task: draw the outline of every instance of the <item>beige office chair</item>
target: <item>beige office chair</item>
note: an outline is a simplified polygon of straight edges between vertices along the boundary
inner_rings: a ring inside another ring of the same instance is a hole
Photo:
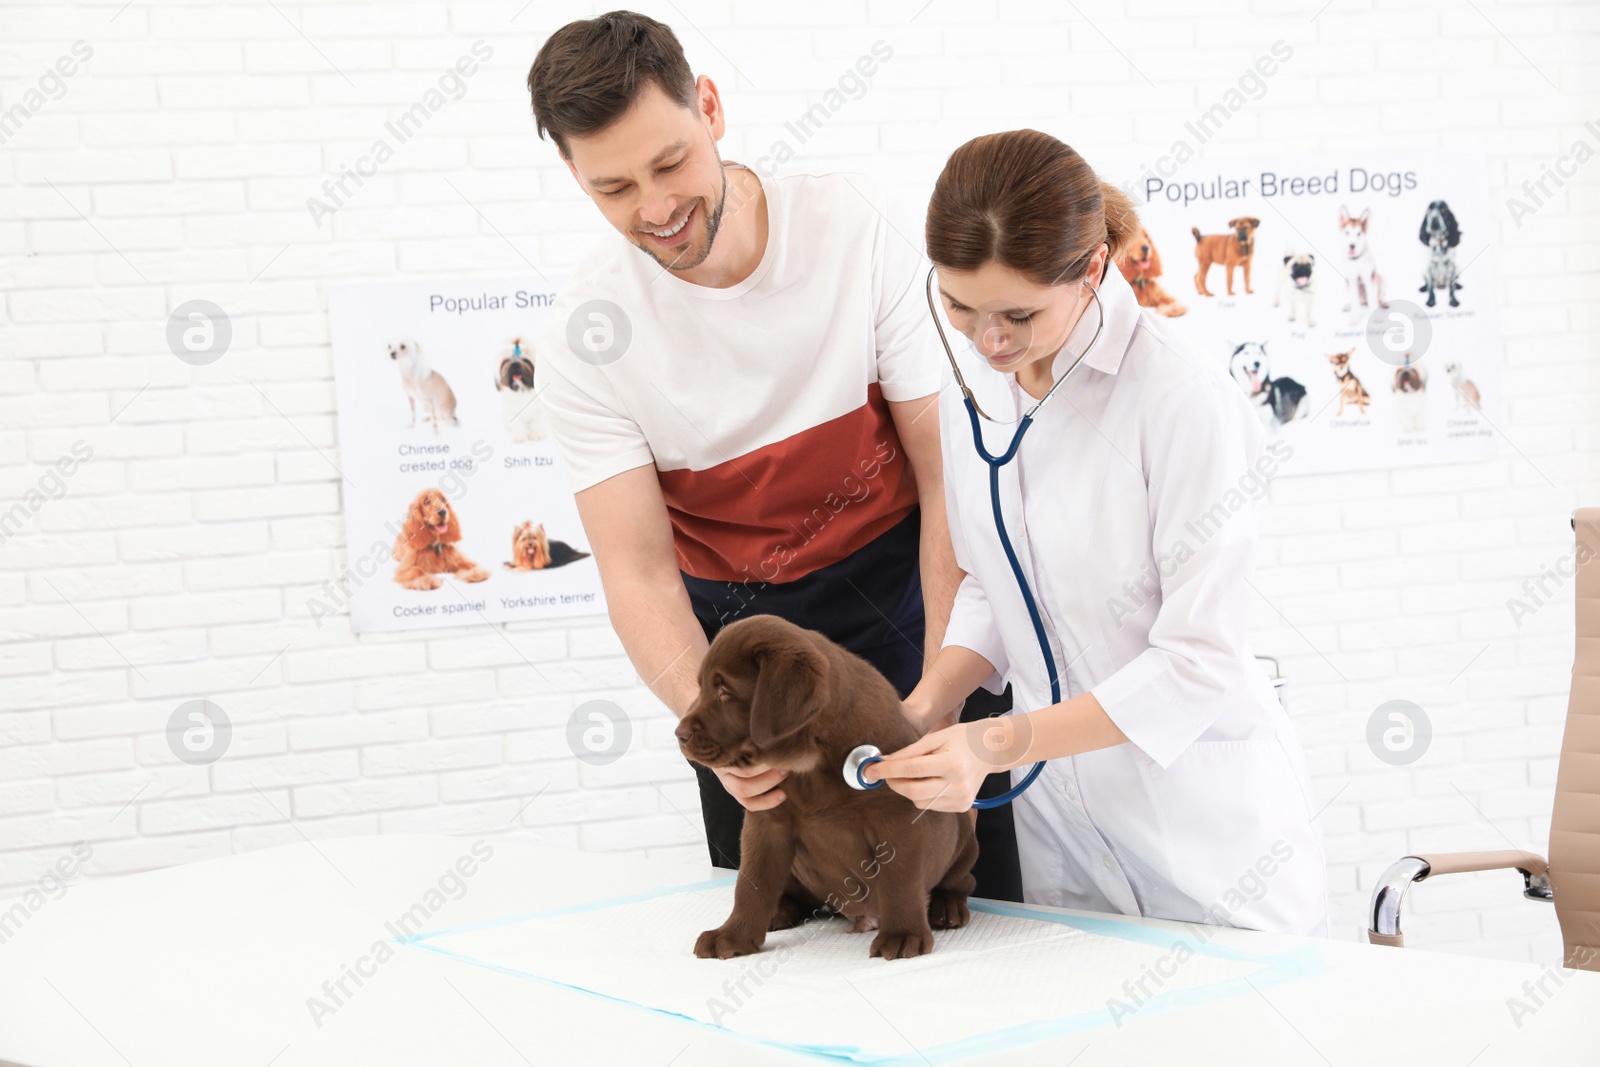
[[[1567,718],[1559,761],[1549,845],[1549,862],[1534,853],[1514,850],[1452,853],[1423,853],[1402,858],[1385,872],[1374,890],[1368,939],[1372,944],[1403,947],[1399,911],[1410,884],[1443,874],[1516,868],[1523,875],[1526,898],[1554,903],[1564,940],[1564,967],[1600,971],[1600,507],[1575,511],[1572,522],[1576,544],[1576,646]]]

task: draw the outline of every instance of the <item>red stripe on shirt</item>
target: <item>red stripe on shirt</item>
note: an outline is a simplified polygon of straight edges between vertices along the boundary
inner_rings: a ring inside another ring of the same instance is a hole
[[[680,569],[697,578],[723,581],[788,582],[848,557],[904,518],[918,502],[917,487],[878,383],[869,383],[866,403],[853,411],[707,469],[657,472],[672,524]]]

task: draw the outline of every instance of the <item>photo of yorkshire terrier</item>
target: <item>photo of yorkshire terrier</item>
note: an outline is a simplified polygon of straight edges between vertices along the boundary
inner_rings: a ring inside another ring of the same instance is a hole
[[[522,523],[514,529],[512,541],[512,560],[503,564],[507,569],[518,571],[542,570],[561,566],[589,557],[592,553],[580,551],[561,541],[551,541],[547,536],[542,523],[536,526],[531,521]]]
[[[403,587],[419,590],[435,590],[443,584],[440,575],[451,575],[465,582],[481,582],[489,576],[488,572],[464,556],[455,546],[461,539],[460,523],[443,492],[437,489],[427,489],[418,494],[409,507],[393,551],[397,568],[394,580]]]

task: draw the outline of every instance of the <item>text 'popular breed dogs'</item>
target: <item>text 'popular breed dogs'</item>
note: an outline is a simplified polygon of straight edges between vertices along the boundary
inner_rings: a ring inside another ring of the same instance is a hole
[[[702,933],[694,946],[695,956],[725,958],[753,953],[763,946],[768,931],[786,929],[827,908],[853,921],[855,933],[877,929],[869,955],[891,959],[920,956],[934,949],[932,929],[964,926],[970,918],[966,900],[976,885],[971,870],[979,851],[970,814],[922,810],[887,786],[862,792],[848,786],[841,771],[852,748],[870,743],[889,753],[915,741],[918,733],[904,715],[896,689],[869,663],[820,634],[767,614],[729,624],[714,639],[700,667],[698,697],[675,731],[685,756],[707,767],[746,767],[760,762],[790,772],[781,785],[786,799],[768,810],[745,811],[733,910],[722,926]]]

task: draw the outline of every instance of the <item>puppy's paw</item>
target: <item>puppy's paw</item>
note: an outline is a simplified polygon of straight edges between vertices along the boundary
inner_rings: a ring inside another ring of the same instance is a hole
[[[697,958],[711,958],[726,959],[737,956],[753,954],[760,949],[764,936],[760,939],[754,939],[729,930],[725,926],[703,932],[697,940],[694,951]]]
[[[936,888],[931,892],[928,914],[930,924],[933,929],[949,929],[963,927],[971,920],[966,895]]]
[[[881,957],[887,960],[911,958],[929,953],[933,950],[934,942],[932,931],[926,927],[919,931],[901,931],[883,930],[875,938],[870,951],[872,957]]]

